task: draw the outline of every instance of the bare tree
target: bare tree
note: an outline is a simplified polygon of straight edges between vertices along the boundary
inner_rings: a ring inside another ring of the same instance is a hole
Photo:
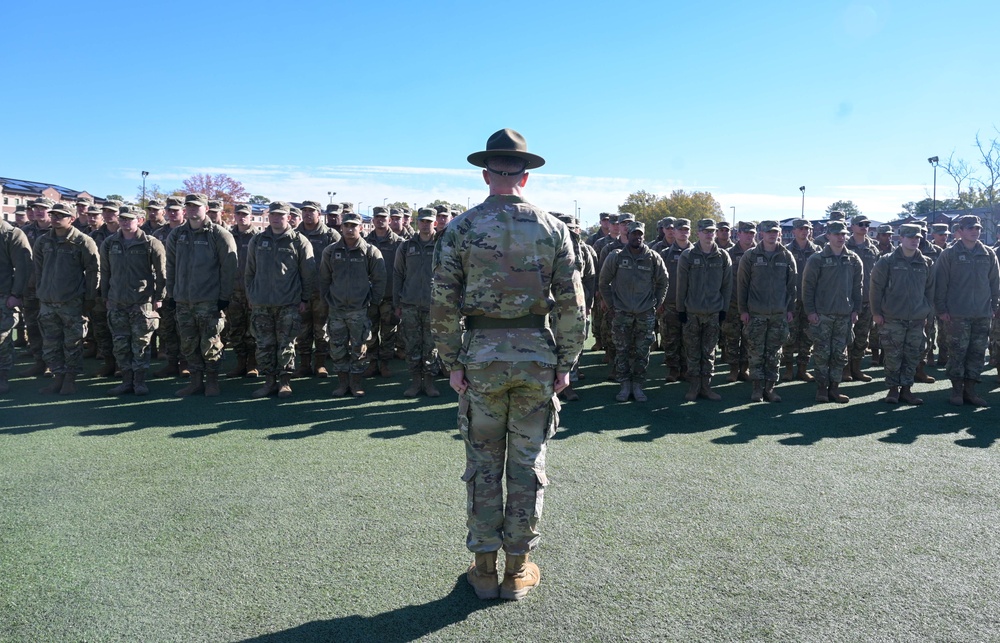
[[[946,161],[940,166],[953,180],[956,184],[956,199],[961,207],[963,203],[962,185],[973,173],[974,169],[963,159],[956,158],[954,149]]]
[[[981,155],[980,163],[984,171],[983,176],[977,176],[972,180],[980,186],[982,196],[990,208],[989,223],[987,230],[994,231],[997,220],[997,204],[1000,187],[1000,129],[994,128],[996,135],[992,139],[986,140],[977,132],[975,140],[975,144]]]

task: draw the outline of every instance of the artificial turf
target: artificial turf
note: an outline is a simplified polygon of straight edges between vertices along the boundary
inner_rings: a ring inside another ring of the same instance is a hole
[[[181,381],[152,379],[150,398],[105,398],[108,380],[84,379],[77,397],[38,396],[39,380],[13,380],[13,394],[0,402],[0,641],[364,641],[855,640],[995,641],[1000,621],[996,524],[1000,521],[997,454],[999,391],[985,395],[996,408],[949,407],[946,384],[917,385],[923,407],[886,406],[881,380],[843,385],[853,403],[814,405],[808,383],[780,384],[781,404],[748,404],[749,384],[719,385],[723,402],[683,403],[684,383],[662,385],[662,366],[651,368],[650,402],[619,404],[595,353],[586,353],[580,402],[563,404],[560,431],[550,449],[542,544],[535,557],[542,569],[542,584],[522,602],[478,601],[465,582],[463,447],[454,427],[455,395],[442,383],[442,398],[401,399],[404,376],[371,380],[365,400],[330,399],[331,380],[295,380],[290,400],[249,400],[258,380],[224,380],[222,398],[172,398]]]

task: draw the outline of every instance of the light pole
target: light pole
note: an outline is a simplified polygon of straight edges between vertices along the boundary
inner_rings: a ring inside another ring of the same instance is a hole
[[[150,172],[147,171],[141,171],[143,183],[142,190],[142,207],[145,208],[147,204],[146,197],[146,191],[145,186],[146,178]]]
[[[337,193],[333,191],[328,191],[329,201],[331,205],[333,202],[333,198]]]
[[[471,197],[467,197],[467,210],[471,208]]]
[[[578,206],[578,200],[574,200],[574,207],[573,216],[575,217],[577,216]]]
[[[928,162],[932,165],[934,174],[933,185],[932,208],[932,216],[936,209],[936,170],[938,166],[939,160],[939,156],[934,156],[929,158],[928,157]]]
[[[800,186],[799,189],[802,194],[802,203],[801,218],[805,219],[804,218],[804,204],[805,186]]]
[[[363,202],[359,200],[358,205],[358,214],[360,215],[363,211],[361,206]]]
[[[383,207],[385,207],[387,201],[387,197],[386,196],[383,200]]]
[[[734,226],[736,222],[735,215],[735,210],[736,210],[735,206],[731,206],[732,212],[732,223]]]

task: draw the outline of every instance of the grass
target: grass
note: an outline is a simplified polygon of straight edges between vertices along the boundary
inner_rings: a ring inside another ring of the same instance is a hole
[[[917,408],[882,404],[882,382],[846,384],[851,405],[812,405],[813,386],[781,383],[782,404],[748,404],[749,384],[718,385],[723,402],[683,403],[684,384],[662,385],[662,367],[653,368],[649,403],[618,404],[594,352],[586,354],[580,402],[563,405],[561,428],[551,449],[542,545],[535,556],[542,568],[542,585],[521,603],[479,602],[465,583],[463,449],[454,427],[455,397],[448,389],[439,400],[399,400],[405,377],[373,381],[366,400],[331,399],[331,381],[293,381],[294,397],[286,401],[248,399],[260,381],[224,381],[222,398],[174,399],[177,381],[153,380],[150,398],[105,399],[106,380],[83,379],[82,394],[71,399],[38,396],[38,381],[14,380],[15,398],[0,401],[0,641],[444,641],[775,640],[996,640],[1000,614],[995,526],[1000,520],[997,480],[998,408],[950,407],[945,384],[917,385],[927,404]]]

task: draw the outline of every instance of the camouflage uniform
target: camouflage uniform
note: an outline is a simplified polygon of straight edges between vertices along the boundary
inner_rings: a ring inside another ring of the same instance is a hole
[[[296,353],[304,365],[309,362],[315,348],[315,354],[324,361],[329,353],[329,339],[327,333],[329,310],[320,289],[319,280],[315,278],[313,291],[310,295],[306,310],[301,317],[301,329],[296,341]],[[340,233],[320,222],[316,229],[309,231],[302,223],[297,230],[313,246],[313,256],[317,266],[322,258],[325,248],[341,239]]]
[[[327,247],[323,253],[319,274],[321,291],[329,308],[328,331],[331,358],[335,372],[359,375],[365,371],[370,358],[366,347],[371,335],[371,328],[368,311],[371,302],[382,300],[387,281],[386,268],[380,251],[361,238],[353,248],[348,247],[343,239]]]
[[[736,381],[734,376],[749,368],[749,350],[745,326],[740,318],[740,312],[737,297],[738,290],[736,286],[740,262],[743,256],[757,246],[753,244],[749,247],[743,247],[740,243],[736,243],[727,248],[719,248],[728,252],[731,260],[733,276],[733,284],[731,297],[727,307],[726,319],[720,325],[720,331],[722,335],[723,353],[730,368],[731,380]],[[753,224],[739,223],[739,229],[744,232],[744,226],[754,229]]]
[[[432,369],[437,360],[437,351],[432,338],[430,324],[431,282],[433,267],[433,259],[436,243],[433,235],[426,243],[417,235],[401,243],[394,257],[392,296],[392,308],[401,310],[403,336],[406,341],[407,363],[412,374],[432,375]]]
[[[710,378],[714,371],[715,353],[720,331],[720,313],[724,313],[731,298],[733,276],[730,256],[713,242],[709,251],[703,251],[699,243],[693,244],[681,254],[678,264],[676,302],[678,314],[686,314],[687,320],[683,327],[683,339],[686,349],[688,379]]]
[[[844,368],[847,364],[847,350],[852,340],[853,324],[851,316],[861,311],[863,267],[860,257],[845,248],[839,255],[834,254],[830,246],[826,244],[821,251],[810,256],[805,265],[802,286],[803,307],[807,315],[817,314],[820,322],[811,325],[810,334],[813,344],[813,361],[817,383],[821,387],[841,382]]]
[[[107,301],[100,294],[88,312],[89,324],[93,340],[97,346],[98,356],[110,360],[114,354],[112,334],[109,324]],[[116,233],[105,223],[99,228],[90,233],[90,237],[94,240],[96,247],[100,250],[105,240]],[[117,214],[117,207],[114,213]]]
[[[251,311],[244,281],[246,270],[248,248],[251,240],[259,231],[251,226],[246,232],[241,232],[238,226],[234,224],[230,229],[237,251],[237,268],[234,281],[234,286],[229,305],[226,310],[226,320],[225,342],[233,351],[238,358],[246,358],[257,352],[255,341],[255,335],[250,332],[250,323]]]
[[[795,260],[798,273],[798,277],[796,281],[796,300],[793,318],[789,326],[789,338],[783,347],[782,364],[790,371],[793,365],[797,362],[803,372],[810,359],[811,351],[811,340],[809,334],[810,324],[802,302],[802,280],[804,276],[804,266],[809,257],[821,250],[818,246],[807,240],[804,248],[794,241],[785,248],[790,251]]]
[[[36,362],[43,361],[43,339],[39,321],[40,309],[40,303],[37,295],[36,276],[32,268],[24,294],[22,312],[30,351]],[[30,246],[33,248],[36,241],[50,230],[50,227],[42,228],[33,220],[22,229]]]
[[[33,269],[31,249],[25,233],[0,218],[0,374],[1,386],[6,386],[7,377],[14,360],[13,330],[19,324],[20,312],[18,308],[8,308],[7,301],[10,296],[22,301]]]
[[[683,326],[678,315],[676,292],[679,260],[683,252],[692,247],[690,243],[684,249],[674,243],[660,253],[668,275],[668,287],[665,301],[661,309],[659,324],[661,336],[661,342],[664,352],[664,363],[672,372],[681,373],[687,371],[687,360],[683,342]]]
[[[392,301],[392,289],[386,287],[386,291],[380,301],[373,301],[369,306],[368,312],[371,326],[371,336],[368,347],[368,352],[371,357],[381,361],[388,361],[394,357],[398,328],[400,320],[396,316]],[[366,237],[366,241],[379,250],[383,258],[388,262],[394,261],[397,249],[403,241],[402,237],[389,230],[381,239],[374,231]]]
[[[932,310],[925,323],[925,333],[927,338],[925,354],[923,361],[933,365],[935,347],[937,347],[941,355],[946,356],[947,352],[944,339],[943,330],[943,322],[937,319],[936,313]],[[941,254],[942,249],[923,238],[918,248],[924,256],[930,259],[935,265]],[[937,332],[940,327],[942,329],[941,333]],[[932,309],[933,307],[933,297],[932,299]]]
[[[469,388],[460,396],[458,424],[466,445],[467,467],[462,479],[467,484],[468,548],[474,552],[495,552],[502,546],[508,555],[523,555],[534,549],[540,540],[537,524],[541,514],[544,490],[548,483],[545,473],[546,446],[557,429],[559,404],[553,393],[556,372],[569,372],[584,343],[585,301],[579,276],[575,269],[571,237],[566,225],[515,195],[491,195],[481,204],[457,217],[443,232],[435,259],[431,314],[432,330],[441,358],[450,370],[464,369]],[[558,308],[557,324],[546,329],[545,315]],[[503,487],[505,475],[507,496],[505,509]],[[467,332],[463,336],[461,324],[464,316]]]
[[[774,252],[768,253],[763,243],[743,254],[738,270],[737,293],[738,315],[748,314],[750,318],[745,331],[749,355],[749,373],[752,380],[773,384],[779,380],[779,363],[783,345],[788,339],[788,316],[794,311],[798,279],[795,261],[791,253],[779,241]]]
[[[615,371],[617,362],[616,357],[616,346],[614,338],[614,332],[612,326],[613,316],[608,314],[603,314],[601,318],[600,337],[610,364],[612,365],[612,379],[617,379],[617,374]],[[617,237],[609,240],[601,249],[598,253],[597,274],[600,275],[604,264],[611,252],[623,248],[625,244]],[[603,302],[609,306],[611,302]]]
[[[880,256],[876,245],[873,240],[866,236],[861,243],[856,242],[852,235],[847,239],[846,248],[858,255],[862,262],[863,266],[862,291],[863,305],[853,329],[854,338],[849,351],[849,359],[853,362],[860,362],[868,349],[869,337],[872,331],[872,314],[869,302],[869,292],[870,276],[876,262]]]
[[[180,347],[180,339],[177,328],[176,319],[176,309],[163,306],[157,311],[160,317],[156,334],[159,340],[159,345],[164,357],[169,363],[180,358],[181,354]],[[168,225],[164,225],[156,230],[152,235],[156,239],[161,242],[165,250],[167,238],[173,229]]]

